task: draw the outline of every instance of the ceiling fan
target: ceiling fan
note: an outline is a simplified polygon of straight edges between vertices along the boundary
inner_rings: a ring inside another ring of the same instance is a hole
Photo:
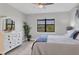
[[[55,3],[33,3],[39,8],[45,8],[46,6],[54,4]]]

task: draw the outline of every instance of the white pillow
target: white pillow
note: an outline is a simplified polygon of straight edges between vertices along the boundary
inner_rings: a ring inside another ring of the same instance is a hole
[[[71,31],[67,31],[67,36],[70,37],[75,30],[69,30]]]

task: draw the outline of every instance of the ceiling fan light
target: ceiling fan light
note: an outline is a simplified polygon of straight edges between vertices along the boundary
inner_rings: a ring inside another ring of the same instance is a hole
[[[38,5],[39,8],[44,8],[46,6],[42,5]]]
[[[39,8],[45,8],[46,6],[54,4],[55,3],[33,3]]]

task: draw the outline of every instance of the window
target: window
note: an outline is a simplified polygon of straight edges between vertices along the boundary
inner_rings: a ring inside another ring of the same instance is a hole
[[[37,32],[55,32],[55,19],[38,19],[37,22]]]

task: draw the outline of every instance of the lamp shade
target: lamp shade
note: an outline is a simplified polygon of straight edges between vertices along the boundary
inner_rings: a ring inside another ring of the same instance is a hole
[[[68,25],[67,30],[70,30],[75,29],[71,26],[69,26]]]

